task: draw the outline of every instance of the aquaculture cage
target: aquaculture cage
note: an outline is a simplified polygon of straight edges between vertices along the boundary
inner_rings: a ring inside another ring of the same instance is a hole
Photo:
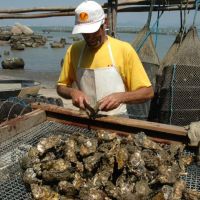
[[[185,33],[186,35],[185,31],[181,30],[180,30],[175,39],[175,40],[171,46],[162,60],[160,66],[159,71],[159,75],[160,73],[162,74],[163,67],[169,65],[171,65],[173,61],[174,56],[176,55],[181,44],[185,37]]]
[[[158,117],[159,119],[160,106],[159,102],[161,85],[162,85],[165,74],[164,75],[163,70],[164,66],[169,66],[173,64],[173,59],[175,55],[176,55],[181,44],[185,37],[186,31],[185,33],[184,29],[180,28],[180,30],[175,39],[173,43],[160,63],[160,66],[157,73],[156,82],[156,86],[154,92],[154,97],[151,101],[151,103],[149,115],[148,120],[151,121],[159,121]]]
[[[177,52],[174,56],[170,63],[164,66],[163,73],[163,82],[160,90],[159,107],[159,122],[177,125],[186,125],[191,122],[200,120],[200,106],[199,102],[200,90],[200,42],[196,28],[197,27],[192,26],[188,31],[184,39]]]
[[[159,60],[158,56],[156,52],[155,45],[154,45],[151,33],[149,26],[145,25],[141,31],[138,34],[133,43],[134,48],[138,51],[138,54],[142,62],[146,72],[151,82],[154,89],[155,89],[156,83],[156,75],[159,68]],[[129,116],[132,118],[145,119],[147,119],[149,114],[151,100],[141,104],[132,104],[127,106]]]

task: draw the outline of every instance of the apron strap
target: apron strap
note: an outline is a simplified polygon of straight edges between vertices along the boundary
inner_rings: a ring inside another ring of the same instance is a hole
[[[108,47],[109,53],[111,60],[113,66],[115,67],[115,63],[114,58],[112,52],[111,46],[109,40],[108,41]]]

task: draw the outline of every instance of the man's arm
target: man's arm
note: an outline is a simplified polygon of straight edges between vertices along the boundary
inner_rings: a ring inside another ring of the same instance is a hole
[[[57,85],[57,93],[62,97],[68,99],[72,99],[72,101],[73,105],[80,108],[85,109],[85,103],[89,104],[88,97],[81,91],[77,89],[69,87],[62,85]]]
[[[99,101],[100,105],[100,107],[99,105],[100,110],[107,111],[117,108],[119,105],[123,103],[128,104],[133,104],[142,103],[154,97],[154,92],[152,86],[149,87],[143,87],[136,90],[135,91],[125,92],[114,93],[109,95],[105,97]]]

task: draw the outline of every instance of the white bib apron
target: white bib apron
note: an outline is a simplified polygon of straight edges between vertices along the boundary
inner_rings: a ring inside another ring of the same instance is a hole
[[[83,54],[85,47],[82,49],[77,68],[77,82],[78,88],[86,94],[90,99],[90,104],[92,107],[96,105],[96,102],[100,100],[104,97],[113,93],[120,92],[125,92],[125,86],[121,77],[115,66],[115,64],[112,53],[111,47],[109,41],[108,42],[108,47],[109,55],[111,59],[112,63],[112,67],[108,66],[102,67],[95,69],[83,68],[80,66]],[[122,115],[127,113],[126,105],[122,103],[119,107],[113,110],[106,112],[101,111],[100,114],[111,115]]]

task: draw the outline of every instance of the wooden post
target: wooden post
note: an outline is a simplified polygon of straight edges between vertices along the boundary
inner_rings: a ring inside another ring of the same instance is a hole
[[[116,32],[117,16],[117,8],[118,0],[108,0],[108,7],[107,11],[108,23],[108,34],[114,37],[116,37]]]

